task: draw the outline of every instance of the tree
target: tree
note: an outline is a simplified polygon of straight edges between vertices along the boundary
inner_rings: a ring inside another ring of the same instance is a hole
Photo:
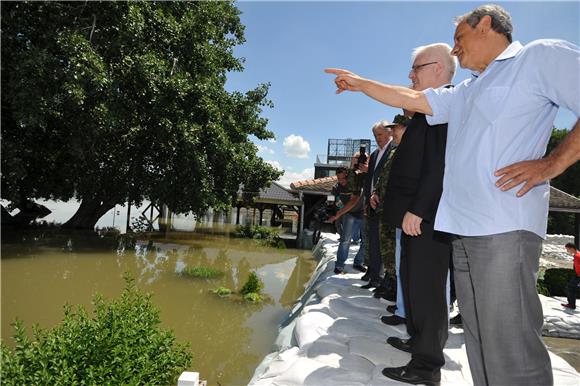
[[[564,173],[550,181],[551,185],[573,196],[580,197],[580,164],[578,162],[568,168]],[[574,234],[574,223],[575,221],[573,213],[555,212],[550,212],[548,219],[548,233],[555,234],[553,233]],[[560,129],[554,128],[550,140],[548,144],[547,155],[560,144],[569,132],[567,129]]]
[[[567,193],[580,198],[580,163],[577,162],[571,166],[562,174],[551,181],[551,185]],[[548,154],[560,144],[569,133],[569,129],[560,129],[554,128],[548,144],[547,153]]]
[[[37,198],[64,200],[76,198],[81,201],[80,210],[63,226],[91,230],[99,218],[116,205],[128,201],[138,204],[145,199],[166,204],[172,211],[202,213],[209,207],[224,209],[231,203],[241,182],[249,190],[258,191],[281,174],[256,155],[257,148],[249,139],[250,135],[263,139],[273,138],[273,133],[266,129],[267,120],[260,116],[263,107],[273,107],[267,98],[268,85],[260,85],[246,93],[225,91],[224,87],[228,71],[243,71],[243,60],[233,56],[233,47],[244,42],[243,27],[239,18],[239,10],[230,2],[16,2],[3,4],[2,29],[2,197],[16,205]]]

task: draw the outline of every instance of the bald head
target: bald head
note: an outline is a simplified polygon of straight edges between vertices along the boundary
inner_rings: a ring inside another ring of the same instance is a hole
[[[415,48],[412,54],[412,60],[413,62],[420,56],[425,59],[431,61],[436,61],[441,63],[445,70],[445,80],[448,84],[454,76],[457,68],[457,61],[455,57],[450,54],[452,49],[447,43],[435,43],[429,45],[421,46]]]
[[[437,88],[450,83],[455,73],[457,66],[457,62],[455,57],[451,55],[451,47],[444,43],[436,43],[430,45],[422,46],[415,49],[412,55],[413,63],[412,69],[408,75],[413,84],[413,89],[420,91],[430,88]]]

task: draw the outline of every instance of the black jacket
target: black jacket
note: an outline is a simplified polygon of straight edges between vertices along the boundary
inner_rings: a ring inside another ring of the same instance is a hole
[[[376,159],[380,151],[379,147],[371,153],[369,161],[368,170],[364,185],[363,194],[365,204],[369,203],[370,197],[372,193],[371,190],[371,182],[374,178],[374,186],[376,186],[377,180],[381,173],[381,170],[387,158],[387,154],[393,145],[389,143],[385,152],[381,158],[378,165],[375,170]]]
[[[422,218],[427,222],[433,223],[442,191],[447,131],[447,124],[433,126],[429,126],[424,114],[416,113],[409,124],[394,156],[387,184],[385,202],[387,203],[383,208],[383,219],[390,225],[401,227],[404,214],[408,211]]]

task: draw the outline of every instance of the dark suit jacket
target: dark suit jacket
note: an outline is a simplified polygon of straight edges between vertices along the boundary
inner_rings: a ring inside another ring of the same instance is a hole
[[[374,186],[376,186],[377,180],[381,173],[381,170],[387,158],[387,155],[392,146],[392,143],[389,143],[385,152],[379,161],[379,165],[375,168],[376,160],[380,151],[378,147],[371,155],[369,160],[368,171],[363,189],[363,195],[365,204],[369,202],[371,194],[371,182],[374,178]]]
[[[387,203],[383,208],[384,222],[394,226],[401,227],[404,214],[408,211],[422,218],[427,222],[433,223],[442,191],[447,131],[447,124],[433,126],[429,126],[424,114],[415,113],[395,153],[387,184],[385,202]]]

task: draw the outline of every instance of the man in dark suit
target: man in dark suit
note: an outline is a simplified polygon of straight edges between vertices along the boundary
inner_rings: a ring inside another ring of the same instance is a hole
[[[386,342],[397,348],[412,353],[412,359],[405,367],[384,368],[383,375],[403,382],[432,384],[440,382],[440,369],[445,363],[443,352],[448,332],[448,310],[446,294],[446,285],[451,248],[449,235],[434,231],[435,215],[442,191],[447,125],[428,126],[424,114],[415,113],[397,150],[387,184],[385,198],[386,204],[383,211],[384,219],[390,225],[402,228],[400,275],[406,314],[407,331],[412,338],[405,340],[391,336]],[[430,87],[438,88],[449,84],[455,72],[456,62],[450,54],[452,48],[445,44],[434,44],[417,48],[413,55],[414,61],[409,76],[413,83],[412,88],[419,91]],[[391,325],[397,315],[381,317],[383,322]]]
[[[390,143],[390,148],[384,165],[374,185],[370,201],[370,207],[369,212],[375,214],[379,219],[379,230],[380,250],[383,263],[386,268],[384,277],[379,287],[374,290],[374,297],[384,299],[395,302],[399,296],[397,293],[397,278],[399,274],[398,270],[400,258],[400,230],[397,231],[394,226],[385,222],[383,214],[384,207],[388,204],[385,200],[386,191],[386,187],[395,153],[396,149],[400,143],[410,119],[402,115],[396,115],[392,122],[397,125],[392,128],[392,135],[393,139]],[[400,295],[402,303],[402,289]]]
[[[367,214],[366,229],[366,253],[368,270],[365,276],[370,282],[362,288],[369,289],[380,285],[382,273],[384,269],[385,275],[394,275],[394,248],[393,251],[393,260],[392,264],[383,264],[381,256],[379,230],[379,218],[375,214],[373,210],[369,210],[368,206],[371,194],[386,163],[389,154],[394,147],[392,143],[392,127],[397,125],[384,120],[378,122],[373,125],[372,131],[378,147],[370,156],[367,175],[363,191],[363,195]]]

